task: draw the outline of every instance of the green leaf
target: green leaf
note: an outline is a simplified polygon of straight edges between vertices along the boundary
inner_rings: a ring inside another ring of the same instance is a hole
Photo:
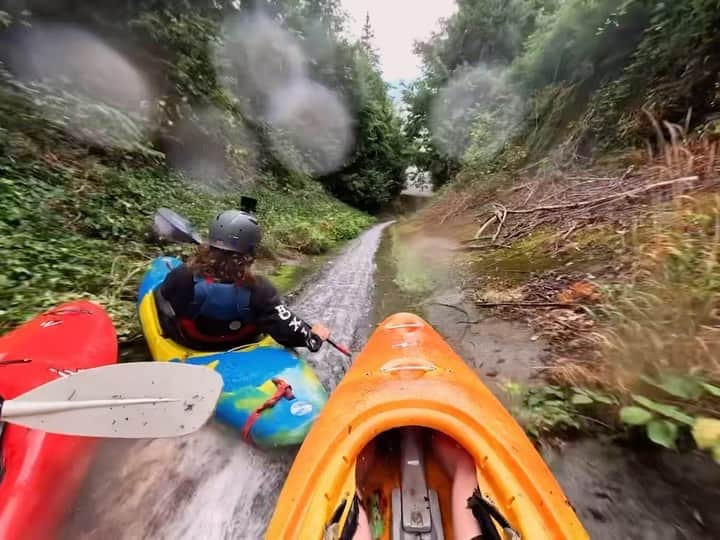
[[[602,394],[595,394],[597,395],[593,395],[593,399],[601,403],[609,405],[613,405],[617,403],[617,400],[613,397]]]
[[[702,388],[710,394],[716,397],[720,397],[720,387],[707,383],[701,383]]]
[[[647,410],[640,407],[632,406],[625,406],[620,411],[620,420],[626,424],[637,426],[647,424],[653,417],[652,413]]]
[[[617,399],[612,395],[597,391],[582,389],[583,390],[578,390],[578,392],[586,395],[595,402],[601,403],[609,405],[613,405],[618,404]]]
[[[714,447],[712,451],[713,459],[714,459],[716,463],[720,465],[720,445]]]
[[[703,392],[703,388],[698,381],[692,378],[672,375],[662,375],[659,382],[647,376],[643,376],[642,380],[658,388],[675,397],[695,400],[700,398]]]
[[[678,425],[672,422],[667,420],[656,419],[647,424],[646,431],[649,439],[655,443],[669,449],[676,449],[676,442],[678,435]]]
[[[579,393],[575,393],[571,399],[571,403],[575,405],[583,405],[592,404],[593,400],[587,395]]]
[[[684,413],[676,407],[655,402],[643,396],[633,394],[632,397],[634,401],[650,410],[677,421],[692,426],[696,421],[690,416]]]

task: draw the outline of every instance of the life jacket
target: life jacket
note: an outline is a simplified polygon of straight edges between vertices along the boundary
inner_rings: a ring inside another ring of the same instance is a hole
[[[254,324],[249,324],[251,320],[250,298],[251,294],[250,288],[233,283],[218,283],[209,278],[203,278],[196,275],[194,279],[194,297],[188,311],[188,315],[179,319],[179,323],[182,330],[189,338],[202,341],[220,343],[237,341],[255,336],[259,331]],[[227,334],[219,335],[209,335],[199,331],[195,321],[200,317],[218,320],[230,325],[230,330]],[[231,327],[237,322],[237,329]]]

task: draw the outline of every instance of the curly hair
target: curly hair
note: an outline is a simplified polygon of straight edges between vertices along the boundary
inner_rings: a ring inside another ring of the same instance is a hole
[[[187,265],[190,271],[205,278],[210,278],[223,283],[236,283],[240,285],[245,285],[254,282],[254,277],[251,272],[251,267],[254,260],[254,256],[219,249],[205,245],[200,245],[188,260]]]

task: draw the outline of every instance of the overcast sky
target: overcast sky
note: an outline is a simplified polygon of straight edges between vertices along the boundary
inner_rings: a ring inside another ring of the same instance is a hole
[[[412,51],[414,41],[428,37],[432,30],[438,28],[438,20],[451,14],[455,9],[455,0],[341,0],[344,8],[352,17],[349,29],[353,35],[359,36],[365,20],[365,16],[368,11],[375,36],[375,45],[379,52],[385,81],[391,82],[416,78],[420,74],[419,60]]]

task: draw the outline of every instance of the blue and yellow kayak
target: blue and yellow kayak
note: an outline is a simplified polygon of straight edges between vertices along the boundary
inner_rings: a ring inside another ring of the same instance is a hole
[[[256,343],[225,351],[203,352],[189,349],[163,335],[153,292],[160,285],[171,270],[182,263],[179,259],[172,257],[161,257],[154,260],[140,285],[138,301],[140,322],[152,356],[156,361],[175,361],[207,366],[220,374],[224,381],[224,387],[216,409],[216,416],[223,422],[242,430],[248,440],[261,447],[273,447],[297,445],[302,442],[327,400],[327,393],[309,365],[293,351],[282,347],[269,336]]]

